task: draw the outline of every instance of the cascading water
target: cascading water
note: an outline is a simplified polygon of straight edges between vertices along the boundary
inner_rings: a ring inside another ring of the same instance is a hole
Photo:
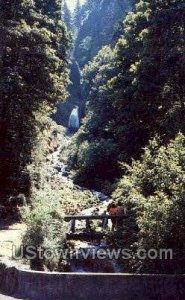
[[[77,105],[72,111],[69,118],[68,127],[70,130],[74,130],[75,131],[79,129],[80,125],[79,114],[79,109]]]
[[[102,240],[83,241],[80,240],[74,241],[72,243],[75,250],[74,255],[68,262],[68,271],[73,272],[78,272],[85,273],[89,272],[102,273],[102,272],[109,273],[120,273],[124,272],[124,266],[120,265],[119,261],[115,258],[110,258],[107,253],[107,257],[104,259],[98,259],[96,253],[103,250],[107,251],[109,246],[106,241],[102,237]],[[60,182],[65,182],[69,188],[83,191],[86,195],[86,193],[91,193],[97,200],[95,205],[82,211],[78,214],[85,215],[94,215],[94,211],[98,210],[98,214],[102,215],[107,209],[108,204],[113,201],[110,197],[100,192],[93,190],[89,190],[79,186],[74,183],[72,178],[66,161],[61,162],[61,153],[62,149],[70,145],[70,137],[66,136],[65,143],[63,137],[60,141],[58,149],[48,155],[47,164],[48,172],[55,180],[60,179]],[[76,233],[82,233],[86,226],[85,222],[80,220],[75,222]],[[100,224],[96,224],[96,231],[101,232],[102,228],[101,221]],[[111,220],[108,223],[108,231],[111,227]],[[69,224],[68,232],[71,228],[71,224]],[[87,259],[83,258],[87,256]],[[75,253],[77,254],[75,257]]]

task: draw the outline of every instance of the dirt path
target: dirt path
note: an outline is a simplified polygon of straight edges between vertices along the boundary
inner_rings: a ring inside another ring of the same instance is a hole
[[[12,224],[10,222],[6,221],[0,221],[0,258],[3,257],[13,258],[12,257],[12,246],[14,245],[18,248],[21,244],[22,237],[26,229],[26,228],[25,224],[18,223]]]

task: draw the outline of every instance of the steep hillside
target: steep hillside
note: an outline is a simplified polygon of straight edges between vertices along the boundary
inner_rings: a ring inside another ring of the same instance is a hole
[[[99,180],[113,180],[120,175],[120,162],[130,163],[133,158],[138,160],[144,148],[154,136],[159,135],[164,143],[174,138],[179,131],[184,132],[184,72],[184,22],[185,16],[181,1],[170,3],[139,1],[132,13],[128,14],[123,24],[122,34],[116,46],[111,48],[106,46],[83,68],[83,87],[85,91],[88,105],[87,109],[88,113],[83,127],[79,133],[78,144],[78,152],[76,166],[80,170],[79,177],[82,182],[82,176],[89,186],[90,181],[95,182]]]
[[[52,116],[53,120],[58,124],[67,127],[70,114],[74,106],[78,105],[79,107],[80,117],[84,117],[84,99],[82,93],[80,81],[81,79],[81,75],[79,67],[76,61],[72,59],[70,70],[70,84],[68,89],[69,95],[66,101],[67,102],[61,102],[57,105],[57,109],[56,113]]]
[[[101,1],[93,0],[87,0],[86,4],[80,7],[79,2],[74,12],[71,16],[71,21],[69,21],[69,11],[65,4],[64,15],[64,19],[70,29],[73,33],[74,39],[74,48],[71,55],[71,73],[70,77],[71,83],[69,87],[69,97],[65,103],[59,103],[57,106],[57,112],[52,116],[54,121],[55,121],[59,124],[67,127],[70,114],[75,105],[78,105],[80,110],[80,117],[84,117],[86,96],[80,85],[80,78],[81,76],[80,71],[98,52],[104,45],[115,45],[121,33],[123,19],[127,12],[132,9],[132,0],[117,0],[109,1],[105,0]]]
[[[75,55],[76,60],[79,62],[80,67],[82,67],[95,56],[102,46],[110,44],[114,45],[119,35],[119,28],[124,16],[127,12],[131,10],[132,6],[132,0],[114,0],[110,1],[104,0],[99,1],[95,0],[94,1],[88,0],[80,12],[79,18],[81,19],[82,23],[76,42]]]
[[[37,166],[39,160],[40,154],[38,150],[38,145],[43,137],[47,127],[47,116],[52,110],[59,100],[63,101],[66,97],[66,90],[68,83],[68,74],[67,51],[69,48],[69,37],[64,23],[59,21],[60,17],[60,1],[55,0],[51,3],[40,1],[0,1],[0,28],[1,32],[0,55],[1,66],[0,71],[1,80],[0,91],[0,153],[1,157],[0,174],[0,202],[3,203],[10,197],[22,193],[29,197],[31,192],[32,180],[27,167],[33,160]]]

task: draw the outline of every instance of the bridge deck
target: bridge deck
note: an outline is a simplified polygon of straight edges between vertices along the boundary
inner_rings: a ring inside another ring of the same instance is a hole
[[[69,231],[66,235],[66,239],[71,240],[69,239],[80,240],[100,239],[102,238],[102,237],[106,235],[108,220],[115,220],[114,224],[115,223],[116,223],[123,220],[128,218],[128,216],[126,215],[111,216],[109,215],[80,215],[76,216],[74,215],[72,216],[65,216],[64,219],[67,222],[71,222],[70,226]],[[92,230],[90,221],[94,221],[92,220],[100,220],[102,221],[102,225],[101,226],[102,230],[103,231],[99,232]],[[76,227],[76,221],[82,221],[84,220],[86,222],[85,227],[85,231],[77,232]]]
[[[112,219],[110,220],[115,219],[126,219],[129,217],[126,215],[115,216],[103,215],[90,215],[82,216],[84,215],[79,215],[77,216],[65,216],[64,219],[66,221],[77,220],[81,221],[79,220],[102,220],[106,218],[107,220]]]

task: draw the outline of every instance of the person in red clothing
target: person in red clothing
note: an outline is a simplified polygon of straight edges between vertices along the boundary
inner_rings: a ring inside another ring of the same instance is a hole
[[[107,208],[107,210],[110,216],[111,216],[115,217],[117,214],[117,207],[115,203],[113,202],[109,204]],[[117,221],[116,218],[112,218],[111,220],[112,224],[112,231],[114,231],[116,226]]]

